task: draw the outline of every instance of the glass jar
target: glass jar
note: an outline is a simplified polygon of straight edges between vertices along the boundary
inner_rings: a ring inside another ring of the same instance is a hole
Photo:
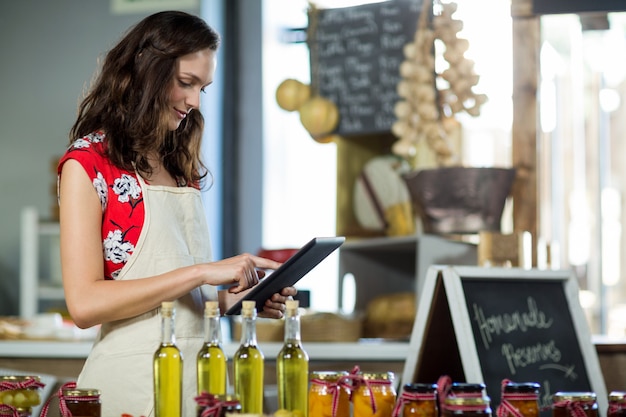
[[[502,386],[501,403],[498,408],[498,416],[523,417],[538,417],[540,412],[539,401],[539,394],[540,384],[532,382],[523,383],[507,382]]]
[[[443,403],[441,413],[441,417],[491,417],[492,413],[490,405],[490,397],[483,395],[479,397],[473,396],[466,397],[468,396],[448,396]]]
[[[100,391],[96,389],[74,388],[68,388],[66,389],[62,389],[61,402],[62,400],[69,411],[70,411],[72,416],[89,417],[101,417],[101,410]]]
[[[607,412],[607,417],[626,417],[626,392],[622,391],[612,391],[609,395],[609,402]]]
[[[438,417],[437,392],[437,384],[426,384],[412,383],[404,385],[401,393],[396,402],[396,406],[394,409],[394,417],[400,416],[405,417]]]
[[[39,389],[45,386],[40,380],[38,376],[12,376],[0,376],[0,403],[16,410],[20,416],[30,416],[32,412],[32,407],[39,405],[41,401]]]
[[[396,400],[396,392],[393,386],[394,374],[390,372],[383,373],[360,373],[355,380],[355,387],[352,395],[353,409],[353,417],[392,417],[393,412]]]
[[[580,415],[580,411],[584,412],[589,417],[598,417],[598,406],[595,392],[557,392],[553,397],[552,413],[553,417],[574,417]]]
[[[345,378],[349,375],[348,372],[311,372],[308,400],[308,417],[350,417],[350,395],[349,384]]]

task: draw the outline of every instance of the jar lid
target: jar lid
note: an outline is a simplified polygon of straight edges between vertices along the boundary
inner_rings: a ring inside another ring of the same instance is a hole
[[[513,393],[538,393],[540,388],[540,384],[533,382],[509,382],[503,386],[504,392]]]
[[[24,382],[31,380],[36,380],[34,381],[40,382],[40,378],[39,376],[17,375],[0,375],[0,381],[5,381],[17,383]]]
[[[437,384],[415,383],[408,383],[403,386],[404,391],[408,392],[421,393],[427,393],[436,392],[437,388]]]
[[[395,376],[393,372],[380,372],[376,373],[362,373],[361,376],[362,376],[364,380],[374,380],[393,381],[395,377]]]
[[[622,391],[611,391],[609,395],[609,401],[617,402],[622,403],[626,403],[626,392]]]
[[[563,401],[584,401],[582,402],[596,401],[596,394],[593,392],[558,392],[553,395],[553,402],[557,403]]]
[[[100,396],[100,390],[96,389],[88,388],[73,388],[69,389],[63,389],[61,394],[65,397],[82,397],[87,396],[91,397],[96,396]]]
[[[342,377],[350,375],[347,371],[318,371],[316,372],[311,372],[310,379],[317,379],[327,381],[335,381]]]
[[[479,383],[463,383],[455,382],[451,384],[450,391],[456,393],[461,392],[465,393],[472,392],[470,393],[482,392],[485,388],[485,384]]]

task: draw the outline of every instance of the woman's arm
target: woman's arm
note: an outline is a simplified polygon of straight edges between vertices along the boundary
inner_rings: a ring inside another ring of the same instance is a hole
[[[245,254],[217,262],[188,266],[155,276],[131,280],[104,280],[104,272],[101,231],[102,223],[102,211],[99,198],[84,169],[77,161],[69,160],[63,164],[60,186],[61,265],[66,300],[69,312],[77,326],[85,328],[105,322],[132,317],[149,311],[159,306],[162,301],[178,299],[200,285],[233,285],[229,291],[237,294],[259,282],[256,268],[276,269],[280,263],[267,259]]]

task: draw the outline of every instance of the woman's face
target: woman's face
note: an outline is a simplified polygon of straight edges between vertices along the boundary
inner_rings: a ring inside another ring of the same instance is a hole
[[[208,48],[203,50],[180,57],[177,61],[177,65],[173,84],[169,96],[168,106],[169,126],[170,130],[176,130],[191,110],[200,108],[200,95],[208,85],[212,83],[216,66],[216,52]]]

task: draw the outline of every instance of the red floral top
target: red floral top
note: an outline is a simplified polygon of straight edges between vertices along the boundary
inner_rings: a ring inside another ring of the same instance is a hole
[[[105,279],[115,279],[132,254],[139,237],[144,220],[144,208],[142,190],[135,173],[120,169],[112,164],[105,155],[106,138],[103,132],[96,132],[74,141],[59,162],[58,171],[59,179],[63,164],[70,159],[78,161],[84,168],[92,183],[101,203],[103,216],[102,221],[102,235]]]

